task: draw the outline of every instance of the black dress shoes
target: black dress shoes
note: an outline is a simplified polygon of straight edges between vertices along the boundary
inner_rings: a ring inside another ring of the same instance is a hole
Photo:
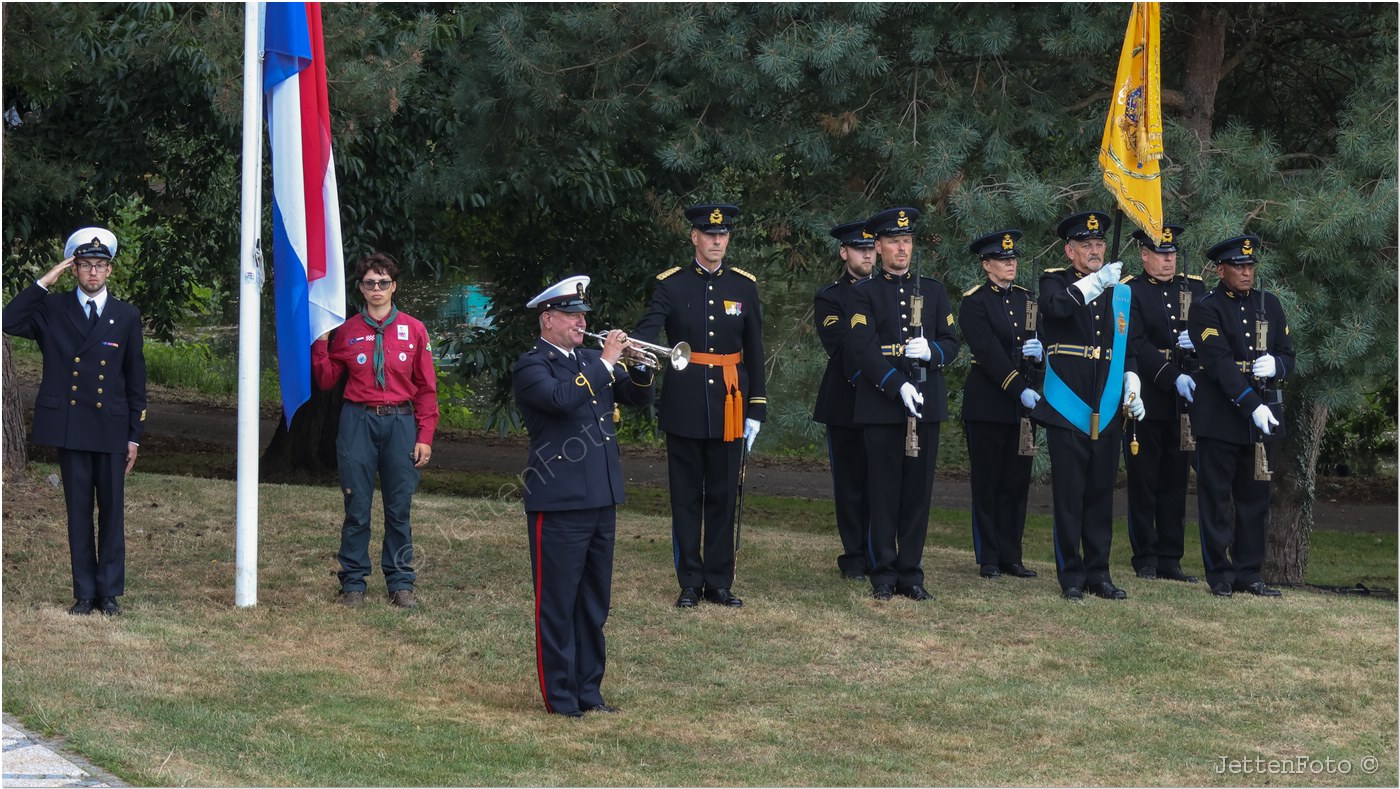
[[[99,597],[97,604],[98,609],[105,615],[112,616],[121,615],[122,609],[117,602],[115,597],[109,596]]]
[[[1195,576],[1186,574],[1180,567],[1174,567],[1172,568],[1160,569],[1156,575],[1160,579],[1178,581],[1188,583],[1197,583],[1199,579]]]
[[[1145,567],[1138,568],[1135,573],[1138,578],[1146,580],[1154,580],[1159,577],[1157,569],[1152,566],[1143,566]]]
[[[1083,591],[1081,587],[1075,586],[1066,587],[1062,592],[1062,596],[1066,599],[1072,601],[1083,601]]]
[[[677,608],[693,608],[698,605],[700,596],[698,590],[693,587],[684,587],[681,591],[675,604]]]
[[[1214,596],[1225,597],[1232,597],[1233,591],[1230,584],[1222,581],[1211,586],[1211,592]]]
[[[1002,574],[999,568],[995,565],[981,565],[979,572],[979,575],[984,578],[996,578],[1001,576]]]
[[[919,601],[933,600],[933,596],[921,585],[913,585],[905,589],[899,591],[900,594],[912,600]]]
[[[602,702],[602,704],[584,707],[583,712],[588,713],[600,713],[613,714],[620,713],[621,709]]]
[[[1038,573],[1026,567],[1022,564],[1017,563],[1002,568],[1002,573],[1019,578],[1033,578],[1038,577]]]
[[[1110,581],[1103,581],[1089,586],[1089,591],[1094,595],[1104,599],[1119,600],[1127,598],[1127,592],[1117,587]]]
[[[709,602],[719,605],[729,607],[738,608],[743,606],[743,601],[732,594],[730,590],[726,588],[710,589],[707,588],[704,593],[704,599]]]
[[[872,598],[879,600],[890,600],[893,595],[893,589],[891,585],[885,584],[873,585],[872,594]]]
[[[1238,588],[1239,591],[1247,592],[1256,596],[1265,597],[1282,597],[1282,591],[1269,587],[1262,581],[1255,582]]]
[[[91,598],[76,598],[73,606],[68,609],[69,615],[90,615],[94,609],[94,600]]]

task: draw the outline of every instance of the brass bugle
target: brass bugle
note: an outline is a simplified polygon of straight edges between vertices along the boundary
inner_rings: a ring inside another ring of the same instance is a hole
[[[660,357],[668,358],[673,369],[682,370],[689,364],[691,353],[690,345],[683,341],[671,347],[645,342],[629,337],[625,342],[626,350],[633,361],[656,368]],[[585,336],[597,339],[601,343],[606,342],[608,332],[598,333],[584,331]]]

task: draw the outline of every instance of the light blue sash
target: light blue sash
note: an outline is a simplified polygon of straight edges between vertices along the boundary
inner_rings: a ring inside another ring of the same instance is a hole
[[[1114,287],[1111,305],[1113,312],[1114,335],[1110,365],[1096,413],[1106,422],[1106,417],[1111,416],[1121,400],[1122,386],[1121,382],[1126,348],[1126,342],[1130,318],[1131,290],[1127,285],[1120,283]],[[1047,356],[1044,395],[1049,404],[1070,423],[1086,434],[1091,434],[1091,409],[1056,373],[1049,356]]]

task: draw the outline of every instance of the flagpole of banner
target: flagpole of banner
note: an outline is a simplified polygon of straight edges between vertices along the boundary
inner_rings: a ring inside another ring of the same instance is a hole
[[[263,274],[260,240],[262,149],[262,82],[261,45],[263,2],[245,2],[243,127],[241,203],[237,444],[236,556],[235,604],[239,607],[252,607],[257,605],[259,437],[260,383],[260,302]]]

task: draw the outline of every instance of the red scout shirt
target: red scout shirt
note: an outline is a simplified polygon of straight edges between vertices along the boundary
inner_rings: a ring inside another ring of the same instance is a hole
[[[436,399],[436,375],[426,329],[421,321],[399,311],[397,318],[384,329],[385,389],[378,388],[374,368],[375,330],[366,324],[361,313],[351,317],[333,334],[334,348],[329,341],[316,340],[312,346],[313,375],[317,388],[332,389],[347,370],[349,375],[344,394],[346,400],[370,406],[402,404],[411,400],[414,406],[418,443],[431,445],[439,414]]]

